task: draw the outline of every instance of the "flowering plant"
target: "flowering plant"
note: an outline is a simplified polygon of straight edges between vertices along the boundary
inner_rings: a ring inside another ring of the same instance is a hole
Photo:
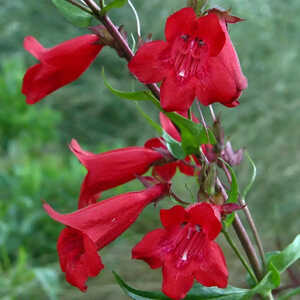
[[[146,86],[148,90],[126,92],[114,89],[103,76],[104,83],[113,94],[126,99],[151,102],[159,114],[160,125],[144,113],[147,119],[159,133],[159,137],[149,139],[143,146],[133,146],[96,154],[83,150],[75,139],[71,141],[70,149],[88,171],[82,183],[76,212],[61,215],[48,204],[44,204],[45,211],[52,219],[65,225],[58,239],[57,248],[61,268],[68,282],[82,291],[87,291],[87,278],[97,276],[104,267],[98,252],[121,235],[135,222],[146,206],[157,203],[165,198],[177,202],[174,207],[159,210],[163,228],[153,229],[132,249],[132,258],[143,260],[153,269],[162,267],[162,293],[140,291],[129,286],[115,273],[116,280],[128,296],[135,299],[250,299],[256,295],[265,299],[273,299],[275,291],[279,287],[281,274],[300,257],[300,235],[283,251],[266,255],[250,210],[245,200],[246,194],[240,192],[234,166],[240,164],[244,155],[244,150],[233,151],[230,141],[225,142],[225,136],[220,117],[215,115],[212,103],[219,103],[228,108],[236,107],[243,92],[247,87],[247,80],[242,71],[240,63],[228,31],[230,25],[244,20],[230,14],[230,12],[209,6],[209,1],[197,0],[187,1],[187,6],[172,14],[166,20],[165,41],[142,40],[137,12],[130,1],[115,0],[106,5],[103,0],[98,4],[93,0],[54,0],[55,4],[74,22],[74,10],[87,20],[93,17],[102,24],[89,28],[93,32],[64,42],[52,48],[46,49],[34,38],[29,36],[24,39],[24,48],[41,62],[29,68],[24,76],[22,90],[28,104],[37,103],[51,93],[77,79],[89,66],[104,46],[108,46],[128,62],[128,69],[135,78]],[[108,16],[109,10],[124,6],[128,2],[136,14],[138,27],[138,50],[131,49],[124,28],[115,26]],[[222,249],[215,240],[221,233],[249,275],[247,288],[239,288],[228,285],[229,270]],[[194,177],[198,188],[190,199],[183,199],[176,193],[173,178],[178,170],[185,176]],[[133,191],[102,200],[102,192],[116,187],[135,179],[139,180],[145,188],[140,191]],[[234,242],[229,231],[232,226],[246,254],[248,262]],[[245,216],[254,237],[252,241],[240,218],[241,211]],[[212,126],[206,121],[202,111],[205,106],[209,107],[212,120]],[[251,164],[255,173],[255,166],[247,153],[246,154]],[[288,293],[298,294],[299,289]],[[196,117],[193,111],[197,111],[200,118]],[[65,9],[67,4],[71,9]]]

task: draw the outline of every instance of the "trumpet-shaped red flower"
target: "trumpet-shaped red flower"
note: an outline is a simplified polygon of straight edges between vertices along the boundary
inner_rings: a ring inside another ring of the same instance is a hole
[[[97,252],[105,246],[114,240],[126,230],[129,226],[133,224],[145,207],[152,202],[156,201],[167,193],[169,189],[169,184],[157,184],[145,190],[137,192],[131,192],[113,197],[93,204],[69,214],[60,214],[53,210],[48,204],[44,204],[44,208],[51,218],[67,226],[61,233],[57,245],[57,249],[60,261],[62,271],[66,273],[66,280],[71,284],[83,291],[87,289],[85,282],[90,277],[97,276],[104,267]]]
[[[89,204],[94,203],[99,196],[101,192],[125,183],[136,178],[136,175],[142,175],[150,168],[153,163],[163,159],[163,155],[155,150],[148,149],[144,147],[129,147],[110,151],[98,154],[95,154],[82,150],[76,140],[72,140],[70,147],[71,151],[76,155],[79,160],[86,168],[88,172],[82,184],[79,199],[78,207],[81,208]]]
[[[247,85],[247,80],[242,73],[239,61],[226,27],[226,22],[236,22],[241,19],[227,17],[216,10],[212,10],[208,15],[198,18],[192,8],[184,8],[170,16],[167,20],[165,30],[166,41],[154,41],[143,44],[139,49],[128,65],[131,72],[142,82],[147,84],[162,81],[161,90],[161,106],[168,111],[187,111],[196,96],[202,104],[207,105],[215,102],[219,102],[229,107],[235,106],[239,104],[237,100]]]
[[[23,80],[22,92],[26,97],[26,102],[29,104],[33,104],[39,101],[49,94],[77,79],[89,66],[95,58],[104,45],[99,45],[99,38],[94,34],[87,34],[64,42],[52,48],[44,48],[34,37],[29,36],[24,39],[24,48],[41,62],[29,68],[26,73]]]
[[[184,174],[188,176],[193,176],[195,173],[195,168],[188,164],[191,162],[191,158],[188,156],[183,160],[185,161],[178,160],[167,163],[161,165],[157,165],[153,166],[153,170],[152,174],[157,177],[157,176],[166,181],[170,181],[176,172],[177,168]],[[181,137],[179,133],[169,118],[162,113],[160,113],[160,122],[162,127],[168,135],[169,135],[174,139],[181,142]],[[158,149],[163,149],[163,151],[168,151],[164,143],[164,138],[152,138],[145,143],[145,147],[153,150]],[[197,158],[193,157],[194,161],[198,164]]]
[[[220,211],[217,207],[208,203],[198,203],[186,209],[180,206],[175,206],[168,210],[161,210],[161,221],[164,227],[163,229],[157,229],[147,234],[132,250],[132,257],[136,259],[141,259],[148,263],[152,269],[162,267],[163,279],[162,289],[165,294],[174,300],[183,299],[192,286],[195,279],[205,286],[217,286],[224,289],[227,286],[228,276],[227,268],[224,256],[221,249],[214,240],[221,231]]]

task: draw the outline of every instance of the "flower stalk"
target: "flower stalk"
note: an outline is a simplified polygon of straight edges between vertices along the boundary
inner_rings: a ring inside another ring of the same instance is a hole
[[[222,230],[222,231],[227,241],[239,259],[251,277],[255,283],[258,283],[257,279],[255,275],[250,267],[247,262],[242,255],[234,242],[231,238],[228,232],[224,227]]]

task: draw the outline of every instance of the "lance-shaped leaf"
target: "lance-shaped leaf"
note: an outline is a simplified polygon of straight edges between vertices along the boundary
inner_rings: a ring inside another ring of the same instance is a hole
[[[283,250],[276,253],[275,254],[270,256],[268,264],[272,264],[277,268],[280,273],[284,272],[286,269],[300,258],[300,234],[298,234],[292,243],[289,245]]]
[[[156,122],[142,109],[140,105],[136,102],[136,107],[137,109],[144,118],[145,118],[152,128],[153,128],[157,131],[159,135],[162,135],[163,131],[160,125]]]
[[[256,166],[254,162],[251,158],[248,152],[246,150],[245,152],[246,156],[250,163],[252,169],[252,173],[251,178],[248,184],[245,188],[242,194],[242,198],[245,199],[253,184],[256,178]]]
[[[214,135],[210,129],[206,129],[203,125],[194,122],[176,113],[165,113],[174,124],[180,129],[182,142],[182,146],[184,150],[187,155],[194,154],[199,152],[199,147],[203,144],[215,144],[216,140]]]
[[[287,292],[281,295],[276,299],[278,300],[287,300],[294,299],[291,297],[299,294],[300,294],[300,287],[295,289],[294,289]]]
[[[111,93],[121,98],[129,100],[140,101],[151,101],[152,99],[150,92],[146,91],[127,92],[125,91],[118,90],[114,88],[111,86],[106,78],[104,70],[104,67],[102,70],[102,75],[105,86],[109,89]]]
[[[163,129],[163,133],[162,137],[163,137],[167,147],[169,151],[172,155],[174,157],[181,160],[184,159],[185,159],[186,155],[182,147],[181,143],[176,140],[172,137],[164,130]]]
[[[224,289],[219,288],[215,287],[206,287],[198,283],[194,285],[194,286],[188,294],[183,300],[204,300],[208,299],[215,300],[242,300],[247,294],[250,291],[246,289],[242,289],[230,286]],[[147,300],[152,299],[167,300],[171,299],[160,292],[143,291],[135,289],[126,284],[119,275],[113,272],[117,282],[123,290],[131,299],[138,300]]]
[[[237,180],[237,177],[232,167],[226,162],[223,159],[219,158],[227,167],[230,173],[231,177],[231,186],[228,195],[227,203],[236,203],[238,199],[239,192],[239,188]],[[225,226],[227,227],[231,225],[234,220],[234,218],[235,216],[233,212],[232,214],[228,215],[224,221]]]
[[[57,8],[62,15],[70,22],[74,25],[80,27],[86,27],[90,26],[92,19],[92,15],[71,4],[65,0],[52,0],[52,2]]]
[[[127,0],[115,0],[105,6],[101,11],[101,14],[104,15],[109,11],[114,8],[119,8],[123,6],[127,3]]]

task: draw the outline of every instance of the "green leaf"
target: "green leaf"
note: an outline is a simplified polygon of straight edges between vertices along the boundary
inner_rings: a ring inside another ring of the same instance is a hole
[[[300,287],[295,289],[294,289],[287,292],[281,295],[276,299],[279,300],[288,300],[292,299],[292,296],[294,296],[298,294],[300,294]]]
[[[220,160],[226,165],[229,170],[231,177],[232,182],[231,183],[231,187],[228,196],[227,203],[233,203],[237,202],[239,193],[239,188],[237,180],[237,177],[232,167],[226,162],[223,159],[219,158],[219,160]]]
[[[159,300],[169,300],[171,299],[163,294],[164,293],[159,292],[155,292],[141,291],[133,288],[126,284],[122,279],[117,273],[113,271],[113,275],[114,275],[116,280],[119,285],[123,290],[131,299],[138,300],[161,299]]]
[[[74,25],[80,27],[89,27],[92,20],[92,15],[80,9],[80,8],[73,5],[65,0],[52,0],[52,2],[66,19]]]
[[[245,188],[242,194],[242,198],[245,199],[253,184],[256,178],[256,174],[257,174],[256,170],[256,166],[254,162],[251,158],[248,152],[246,151],[245,150],[245,154],[250,163],[250,164],[252,168],[252,175],[250,181],[246,187]]]
[[[147,120],[150,125],[151,126],[157,131],[159,135],[162,135],[163,133],[163,131],[160,125],[157,123],[145,112],[144,111],[136,101],[136,106],[141,115]]]
[[[167,132],[163,130],[163,134],[162,136],[164,139],[166,143],[166,145],[169,151],[172,155],[173,156],[178,159],[183,159],[187,156],[186,155],[182,147],[181,143],[176,140],[170,136]]]
[[[292,243],[283,250],[278,253],[276,253],[269,258],[269,263],[268,265],[272,264],[273,265],[277,268],[280,273],[284,272],[286,269],[300,258],[300,234],[298,234]]]
[[[215,287],[206,287],[198,283],[196,283],[185,298],[183,299],[188,300],[204,300],[209,299],[214,300],[212,299],[225,300],[242,300],[249,291],[250,290],[237,288],[236,287],[228,286],[227,288],[223,289]]]
[[[57,273],[53,270],[49,268],[35,268],[34,271],[35,277],[37,278],[45,292],[50,300],[54,300],[58,299],[58,294],[59,290],[58,288],[59,284],[58,277]]]
[[[270,269],[261,281],[252,289],[247,293],[247,297],[251,297],[256,294],[267,295],[270,291],[279,286],[280,282],[280,275],[277,269],[272,265],[272,267]],[[248,299],[250,298],[245,298]]]
[[[182,146],[186,154],[193,154],[199,152],[199,146],[203,144],[215,144],[216,140],[214,134],[210,129],[205,129],[202,124],[195,123],[191,120],[187,119],[176,113],[169,112],[164,113],[170,118],[173,123],[179,128],[181,132]]]
[[[124,6],[127,2],[127,0],[115,0],[113,1],[104,7],[101,11],[101,15],[105,15],[107,12],[114,8],[120,8]]]
[[[204,300],[208,299],[215,300],[213,299],[220,300],[242,300],[245,295],[247,295],[249,290],[237,288],[229,286],[225,289],[221,289],[216,287],[205,287],[200,284],[196,283],[184,299],[185,300]],[[128,285],[123,281],[119,275],[114,272],[113,273],[117,282],[123,290],[131,299],[138,300],[147,300],[152,299],[167,300],[171,299],[160,292],[155,292],[141,291],[133,288]]]
[[[153,96],[147,91],[128,92],[118,90],[113,88],[109,83],[106,78],[104,71],[104,67],[102,70],[102,75],[105,86],[111,91],[111,93],[121,98],[129,100],[140,101],[152,101]]]

